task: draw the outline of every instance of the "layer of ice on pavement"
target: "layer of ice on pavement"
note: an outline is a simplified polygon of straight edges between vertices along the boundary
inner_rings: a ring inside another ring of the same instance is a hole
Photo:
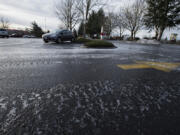
[[[139,39],[141,40],[137,41],[137,43],[144,44],[156,45],[160,45],[161,43],[159,41],[155,40],[151,40],[143,39]]]
[[[43,133],[43,130],[49,130],[53,128],[52,125],[58,132],[58,130],[68,134],[90,128],[94,134],[102,132],[100,125],[104,126],[103,130],[110,129],[111,123],[115,127],[114,132],[118,132],[122,127],[121,123],[126,123],[127,121],[130,125],[136,122],[138,126],[139,121],[143,120],[147,122],[149,115],[154,115],[153,118],[160,117],[165,119],[168,118],[160,115],[162,110],[166,115],[166,111],[175,115],[174,110],[169,110],[166,108],[167,104],[170,106],[177,106],[179,102],[180,90],[169,86],[163,82],[156,86],[152,85],[151,81],[142,84],[141,89],[136,85],[135,87],[132,82],[127,83],[119,86],[119,82],[107,80],[105,81],[97,81],[86,83],[61,84],[49,90],[42,90],[38,92],[26,93],[16,96],[18,98],[11,98],[15,100],[7,104],[14,107],[5,109],[4,111],[8,115],[4,115],[5,119],[0,124],[2,126],[0,130],[1,131],[7,132],[10,127],[13,127],[13,123],[23,123],[23,125],[27,126],[26,131],[31,130],[30,124],[35,124],[36,126],[34,132],[38,131],[39,132]],[[14,130],[20,127],[15,127],[11,129]],[[153,120],[152,123],[156,123],[156,119]],[[138,81],[134,83],[140,84]]]

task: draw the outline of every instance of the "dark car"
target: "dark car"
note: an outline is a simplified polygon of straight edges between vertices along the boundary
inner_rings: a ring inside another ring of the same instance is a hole
[[[65,41],[73,41],[75,38],[72,32],[68,30],[57,30],[56,32],[44,34],[42,37],[45,43],[47,43],[51,41],[54,42],[59,43]]]
[[[9,36],[11,37],[18,38],[22,37],[22,34],[18,33],[14,33]]]

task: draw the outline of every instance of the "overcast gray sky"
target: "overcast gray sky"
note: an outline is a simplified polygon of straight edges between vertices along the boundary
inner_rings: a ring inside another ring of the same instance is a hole
[[[54,13],[53,4],[54,6],[54,0],[0,0],[0,16],[3,16],[9,19],[11,26],[11,27],[20,28],[29,27],[31,22],[34,21],[35,21],[44,28],[45,26],[45,17],[47,21],[47,28],[50,29],[55,29],[59,23],[59,21],[56,17]]]
[[[33,21],[37,21],[40,26],[41,24],[41,27],[45,28],[45,17],[46,19],[47,29],[56,29],[60,22],[59,21],[55,15],[54,10],[54,3],[61,0],[0,0],[0,17],[2,16],[8,18],[11,24],[11,27],[18,28],[16,27],[20,28],[29,27],[31,22]],[[106,7],[105,10],[114,10],[112,11],[118,10],[119,6],[121,6],[123,2],[124,3],[129,3],[134,0],[108,0],[109,6]],[[105,1],[107,0],[103,0]]]
[[[32,21],[36,21],[44,30],[45,28],[45,19],[46,21],[46,28],[52,30],[56,29],[60,23],[56,16],[54,12],[54,2],[59,0],[0,0],[0,17],[5,17],[9,19],[11,25],[9,25],[13,28],[21,28],[30,27],[30,25]],[[119,7],[126,5],[130,5],[134,0],[109,0],[108,4],[105,8],[106,11],[111,11],[115,12],[119,10]],[[148,32],[143,31],[138,34],[142,37]],[[172,32],[166,32],[165,36],[170,33]],[[175,32],[179,33],[180,36],[180,32],[176,30]]]

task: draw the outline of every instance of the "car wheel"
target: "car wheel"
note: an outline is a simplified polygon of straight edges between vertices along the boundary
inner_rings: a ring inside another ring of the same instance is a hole
[[[74,38],[72,38],[71,41],[71,43],[74,42]]]
[[[61,37],[60,39],[59,37],[57,40],[57,43],[61,43],[62,41]]]
[[[44,40],[45,43],[48,43],[50,41]]]

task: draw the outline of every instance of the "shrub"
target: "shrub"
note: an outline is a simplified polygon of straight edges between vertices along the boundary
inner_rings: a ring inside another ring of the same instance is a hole
[[[178,39],[177,44],[180,45],[180,40],[179,41]]]
[[[129,38],[128,36],[127,41],[133,41],[133,40],[130,36]]]
[[[77,38],[75,41],[75,43],[81,43],[79,44],[83,43],[86,43],[91,41],[92,40],[88,39],[80,37],[81,38]]]
[[[152,40],[157,40],[157,38],[156,37],[152,37]]]
[[[136,38],[133,40],[137,41],[141,39],[139,37],[134,37]]]
[[[150,38],[148,37],[143,37],[143,39],[150,40]]]
[[[92,40],[92,41],[85,43],[85,47],[92,48],[111,48],[116,47],[111,43],[106,41],[100,40]]]

